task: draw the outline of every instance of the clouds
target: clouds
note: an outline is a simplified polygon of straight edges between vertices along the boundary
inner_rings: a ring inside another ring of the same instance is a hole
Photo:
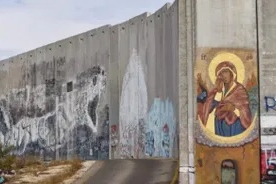
[[[4,57],[9,57],[44,45],[67,37],[75,35],[106,24],[116,24],[122,22],[146,11],[153,12],[160,8],[167,2],[173,2],[173,0],[138,0],[140,1],[134,0],[0,0],[0,59],[4,59]]]

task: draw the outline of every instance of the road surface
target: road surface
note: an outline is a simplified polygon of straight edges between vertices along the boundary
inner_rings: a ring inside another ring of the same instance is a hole
[[[92,166],[81,180],[76,183],[93,184],[170,184],[174,177],[177,166],[177,160],[161,159],[148,159],[140,160],[131,159],[127,160],[116,160],[98,161]]]

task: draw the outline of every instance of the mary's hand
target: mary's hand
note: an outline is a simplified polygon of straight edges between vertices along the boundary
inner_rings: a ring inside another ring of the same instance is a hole
[[[219,76],[216,80],[215,85],[215,89],[216,87],[217,92],[222,92],[223,85],[223,81]]]
[[[220,112],[221,111],[233,112],[235,110],[235,106],[231,103],[227,102],[229,103],[222,104],[224,105],[220,108]]]

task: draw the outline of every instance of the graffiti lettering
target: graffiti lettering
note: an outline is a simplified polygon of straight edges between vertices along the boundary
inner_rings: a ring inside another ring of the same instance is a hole
[[[261,131],[261,135],[276,135],[276,128],[262,128]]]
[[[176,147],[174,140],[175,140],[176,130],[176,124],[174,116],[174,112],[172,103],[168,99],[164,101],[158,98],[156,98],[149,112],[148,119],[148,121],[146,131],[146,155],[150,156],[171,157],[173,156],[173,149],[175,145]]]
[[[269,110],[269,109],[276,110],[276,99],[273,97],[267,97],[266,95],[265,100],[265,108],[267,113]]]
[[[151,132],[147,132],[146,135],[146,153],[150,156],[152,156],[155,151],[154,150],[154,135],[153,131],[149,131]]]
[[[57,81],[53,78],[49,80],[45,80],[45,83],[32,87],[28,85],[23,88],[11,90],[8,94],[0,99],[0,140],[3,144],[15,146],[14,154],[21,155],[39,155],[42,159],[49,160],[63,158],[68,158],[77,155],[82,159],[107,159],[109,152],[109,123],[108,114],[109,109],[104,100],[104,96],[106,81],[106,77],[101,67],[96,66],[96,69],[91,68],[79,74],[74,82],[84,81],[84,85],[80,88],[75,89],[70,86],[70,94],[66,89],[67,85],[66,80],[59,78],[60,87],[64,86],[64,90],[60,89],[61,96],[65,99],[61,101],[56,100],[53,91],[57,85]],[[92,81],[95,76],[97,81]]]
[[[261,152],[261,169],[262,181],[265,181],[271,183],[275,183],[276,181],[275,177],[271,177],[271,176],[275,176],[276,167],[276,150],[272,148],[271,149],[267,148],[269,149],[262,149]]]

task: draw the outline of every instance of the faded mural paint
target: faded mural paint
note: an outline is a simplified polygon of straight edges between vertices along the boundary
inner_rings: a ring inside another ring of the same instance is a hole
[[[258,108],[259,104],[258,93],[258,80],[257,82],[258,71],[256,54],[253,50],[243,49],[211,48],[198,49],[194,71],[196,82],[197,112],[196,116],[197,120],[195,133],[196,147],[195,163],[197,172],[196,177],[196,183],[259,183],[259,167],[259,131]]]
[[[173,155],[173,149],[176,143],[175,144],[176,130],[176,122],[175,118],[173,105],[171,101],[169,101],[169,99],[164,100],[157,98],[155,98],[153,103],[149,111],[147,124],[146,127],[146,155],[153,157],[172,157]]]
[[[123,80],[122,86],[122,90],[120,99],[119,120],[120,147],[120,152],[121,158],[126,158],[130,157],[139,158],[143,156],[144,150],[144,140],[143,136],[145,133],[144,123],[147,115],[147,108],[148,104],[147,93],[147,89],[145,79],[145,72],[143,68],[143,64],[135,48],[133,51],[126,69]]]
[[[224,160],[223,162],[222,160],[221,167],[221,171],[222,179],[221,184],[237,184],[237,173],[235,161],[231,160]]]
[[[99,66],[92,67],[77,75],[76,79],[67,83],[66,84],[65,75],[52,77],[51,72],[57,70],[59,74],[65,73],[65,68],[61,66],[66,64],[65,58],[54,59],[52,66],[57,68],[45,67],[41,74],[45,82],[44,84],[37,85],[25,78],[23,78],[27,84],[25,88],[13,89],[5,96],[1,96],[0,103],[0,134],[1,141],[6,145],[14,145],[16,149],[14,153],[20,155],[28,154],[39,155],[44,159],[70,158],[76,155],[83,159],[107,159],[109,152],[109,112],[108,105],[104,103],[106,83],[106,76],[103,68]],[[37,71],[36,67],[41,67],[50,66],[44,61],[41,66],[28,67]],[[26,71],[35,76],[34,72]]]

